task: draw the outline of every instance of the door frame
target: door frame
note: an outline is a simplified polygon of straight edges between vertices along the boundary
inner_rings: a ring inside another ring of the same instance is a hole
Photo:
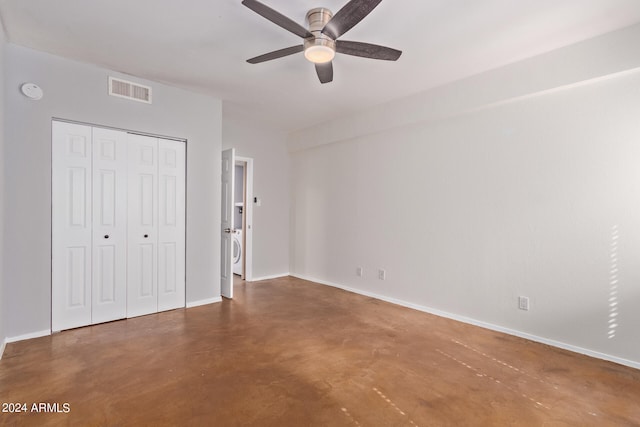
[[[254,203],[253,188],[253,158],[239,156],[235,157],[236,164],[240,163],[244,163],[244,184],[245,188],[243,212],[243,247],[243,259],[244,265],[243,274],[243,279],[247,281],[251,281],[253,277],[252,267],[253,261],[252,255],[253,237],[253,207]]]

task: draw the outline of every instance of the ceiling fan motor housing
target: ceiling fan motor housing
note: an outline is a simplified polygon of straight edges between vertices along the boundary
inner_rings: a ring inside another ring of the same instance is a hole
[[[304,39],[305,57],[311,61],[317,63],[328,62],[332,60],[335,53],[335,41],[330,37],[322,33],[322,30],[332,17],[333,13],[329,10],[325,8],[315,8],[308,11],[306,18],[309,32],[315,37]]]

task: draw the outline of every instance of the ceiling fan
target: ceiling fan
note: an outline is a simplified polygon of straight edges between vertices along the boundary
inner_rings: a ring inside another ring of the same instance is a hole
[[[352,41],[336,40],[366,17],[382,0],[351,0],[334,15],[327,8],[315,8],[308,11],[306,15],[308,29],[256,0],[243,0],[242,4],[277,25],[304,39],[303,44],[289,47],[264,54],[247,60],[251,65],[303,52],[306,59],[315,64],[317,74],[321,83],[327,83],[333,81],[333,68],[332,63],[335,53],[339,53],[373,59],[395,61],[401,56],[401,51],[387,47],[366,43]]]

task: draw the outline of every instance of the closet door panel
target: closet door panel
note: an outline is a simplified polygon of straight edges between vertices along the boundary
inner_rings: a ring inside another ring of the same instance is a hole
[[[92,127],[53,121],[52,126],[52,330],[57,331],[91,324],[92,202],[91,174],[92,166]]]
[[[97,128],[93,128],[93,246],[92,279],[92,323],[106,322],[126,317],[126,304],[127,238],[127,136],[126,132]]]
[[[158,239],[159,262],[158,279],[158,307],[159,311],[174,309],[185,306],[185,180],[186,143],[177,141],[159,139],[159,166],[158,170],[159,188],[159,207],[158,214],[159,218]]]
[[[158,312],[158,250],[157,246],[158,238],[158,199],[157,195],[158,146],[157,138],[130,134],[127,138],[128,152],[128,225],[127,238],[128,252],[127,275],[127,317],[131,317]]]

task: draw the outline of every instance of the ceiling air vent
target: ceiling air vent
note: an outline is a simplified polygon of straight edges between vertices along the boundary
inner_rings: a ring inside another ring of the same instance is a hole
[[[109,95],[151,104],[152,100],[152,91],[150,87],[109,76]]]

